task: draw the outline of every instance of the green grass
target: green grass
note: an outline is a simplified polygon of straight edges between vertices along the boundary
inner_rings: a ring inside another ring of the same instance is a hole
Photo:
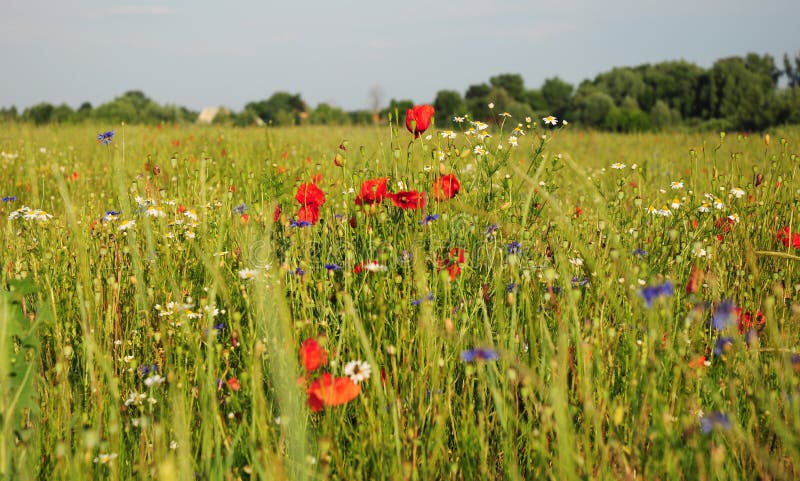
[[[800,476],[799,369],[791,362],[798,345],[800,272],[794,248],[776,240],[779,228],[799,229],[797,167],[800,130],[771,131],[769,136],[661,134],[615,135],[527,125],[516,149],[507,144],[512,118],[486,141],[487,156],[475,156],[476,137],[412,139],[405,130],[385,128],[250,129],[118,126],[111,146],[97,145],[96,134],[109,128],[6,126],[0,137],[0,194],[18,198],[0,205],[4,217],[0,319],[0,406],[3,434],[0,469],[5,479],[755,479],[791,479]],[[332,362],[324,369],[339,377],[346,362],[359,358],[372,364],[372,376],[354,401],[315,413],[308,410],[298,355],[301,341],[312,336],[325,346]],[[399,209],[389,201],[365,208],[354,205],[362,181],[389,176],[389,191],[416,189],[429,192],[425,212]],[[728,299],[752,315],[761,310],[767,322],[749,344],[734,324],[719,333],[709,323],[716,305]],[[301,228],[289,226],[299,207],[294,191],[317,174],[326,198],[318,225]],[[431,185],[444,172],[458,175],[462,191],[452,200],[435,202]],[[475,346],[496,349],[500,360],[465,364],[460,353]],[[675,292],[646,306],[640,288],[670,281]],[[731,425],[703,433],[700,415],[725,412]],[[23,205],[53,214],[47,222],[7,217]],[[699,213],[706,192],[724,203],[723,209]],[[136,197],[162,207],[165,217],[146,216]],[[147,387],[142,368],[154,366],[165,382]],[[711,354],[719,337],[731,336],[733,348],[721,355]],[[385,272],[355,272],[357,265],[374,260],[387,267]],[[696,293],[686,289],[693,267],[704,275]],[[447,271],[462,248],[466,256],[454,280]],[[682,204],[667,217],[650,214],[676,199]],[[118,221],[101,222],[107,210],[121,211]],[[254,280],[240,279],[242,269],[257,269]],[[421,226],[425,214],[439,214],[439,219]],[[248,222],[233,207],[247,204]],[[123,220],[136,220],[130,230],[118,230]],[[710,366],[689,364],[705,354]],[[734,186],[746,191],[740,199],[730,194]],[[725,217],[735,213],[740,222],[726,225]],[[283,210],[277,224],[272,220],[277,205]],[[328,272],[326,262],[343,268]]]

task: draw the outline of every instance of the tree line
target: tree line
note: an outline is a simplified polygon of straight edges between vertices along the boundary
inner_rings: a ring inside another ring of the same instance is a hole
[[[469,114],[473,119],[496,122],[504,111],[519,119],[529,116],[552,115],[586,127],[619,132],[636,132],[684,127],[719,130],[761,130],[775,125],[800,124],[800,51],[793,57],[785,54],[779,67],[772,56],[753,53],[720,59],[707,69],[686,61],[670,61],[633,67],[617,67],[582,82],[576,87],[558,77],[547,78],[539,89],[528,89],[521,74],[505,73],[491,77],[487,82],[470,86],[463,94],[455,90],[440,90],[432,101],[438,126],[453,126],[453,117]],[[96,121],[152,124],[195,122],[199,113],[176,105],[160,105],[139,91],[130,91],[95,108],[87,101],[76,110],[65,104],[54,105],[44,102],[30,107],[19,113],[15,107],[0,109],[0,119],[38,124]],[[213,123],[242,126],[255,124],[282,125],[314,124],[320,125],[374,124],[385,120],[395,112],[403,113],[415,103],[410,100],[394,99],[381,111],[360,110],[348,112],[324,102],[311,109],[298,93],[277,92],[264,100],[250,102],[238,113],[222,108]]]

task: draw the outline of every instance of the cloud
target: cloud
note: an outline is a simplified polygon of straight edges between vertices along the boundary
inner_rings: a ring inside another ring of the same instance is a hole
[[[125,6],[121,6],[113,7],[107,10],[107,13],[114,16],[129,16],[133,15],[138,16],[168,16],[177,14],[177,10],[171,7],[155,5],[150,6],[138,5],[129,5]]]

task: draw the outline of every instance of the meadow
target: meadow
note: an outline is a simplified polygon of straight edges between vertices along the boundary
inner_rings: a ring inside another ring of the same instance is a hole
[[[4,217],[0,317],[0,408],[3,432],[0,461],[3,479],[158,479],[162,480],[317,479],[473,480],[478,479],[797,479],[800,475],[800,256],[798,160],[800,128],[748,134],[690,133],[610,134],[585,131],[572,125],[499,116],[492,126],[464,119],[452,132],[432,126],[416,138],[404,126],[260,128],[100,125],[35,127],[9,123],[0,134],[0,213]]]

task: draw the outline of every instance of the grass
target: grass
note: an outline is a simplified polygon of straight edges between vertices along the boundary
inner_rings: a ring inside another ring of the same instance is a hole
[[[3,440],[0,469],[6,479],[789,479],[799,475],[798,333],[800,277],[795,250],[775,237],[782,226],[797,231],[797,128],[763,135],[603,134],[525,124],[516,149],[507,144],[513,118],[484,141],[475,136],[412,138],[400,128],[336,128],[252,129],[118,126],[111,145],[96,145],[96,134],[109,128],[7,126],[0,138],[0,194],[17,198],[4,203],[0,365]],[[316,338],[330,354],[326,370],[339,377],[346,362],[360,358],[372,365],[372,375],[352,402],[309,411],[298,349],[306,338]],[[388,176],[389,191],[428,191],[425,211],[399,209],[389,201],[359,208],[354,201],[364,180]],[[317,174],[326,198],[318,224],[300,228],[289,225],[300,207],[293,193]],[[711,320],[722,301],[730,300],[753,320],[762,312],[764,326],[739,332],[735,313],[725,329],[715,330]],[[457,175],[462,191],[451,200],[434,201],[431,185],[445,172]],[[463,362],[462,353],[477,346],[498,352],[499,360]],[[47,222],[8,217],[23,205],[53,214]],[[671,284],[648,308],[641,288]],[[382,271],[355,270],[372,260],[387,268]],[[120,212],[115,220],[101,221],[108,210]],[[732,343],[715,355],[721,337]],[[648,211],[668,208],[668,217]],[[429,213],[440,218],[420,224]]]

